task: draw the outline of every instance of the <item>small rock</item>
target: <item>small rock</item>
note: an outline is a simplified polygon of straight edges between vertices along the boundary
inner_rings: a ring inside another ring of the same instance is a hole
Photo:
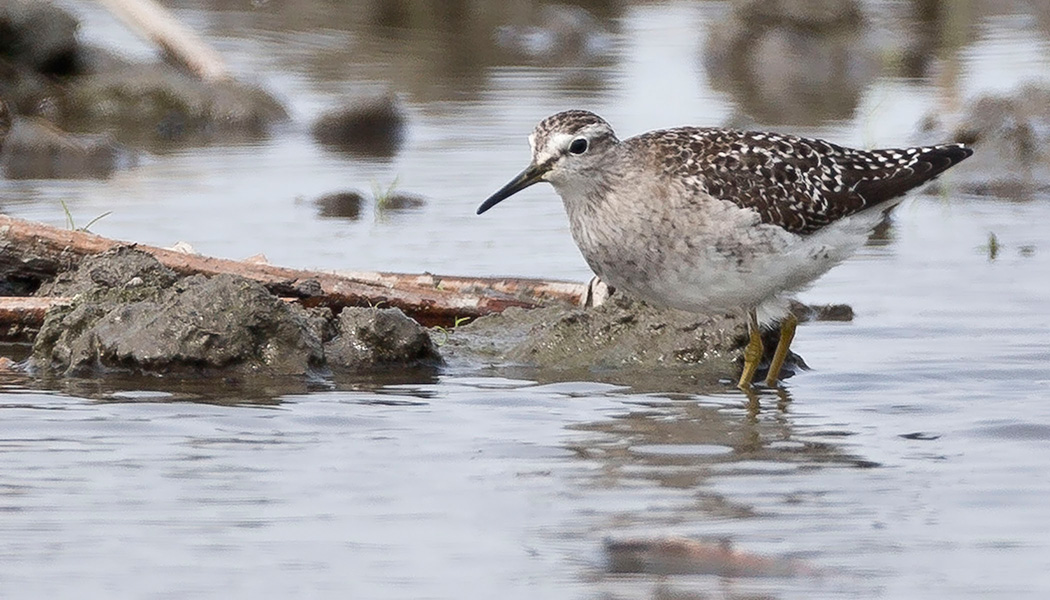
[[[331,148],[358,155],[381,157],[390,157],[397,153],[403,139],[403,132],[405,121],[404,111],[392,93],[359,100],[353,103],[326,112],[314,124],[311,131],[317,141]]]
[[[318,198],[314,202],[320,216],[324,218],[338,218],[356,220],[360,217],[362,205],[366,199],[361,193],[354,191],[346,191],[327,194]]]
[[[324,292],[323,287],[317,279],[307,279],[305,280],[297,280],[294,285],[294,289],[298,297],[305,298],[313,297],[323,295]]]
[[[558,4],[540,6],[530,25],[505,25],[496,29],[494,37],[496,44],[516,58],[524,58],[535,64],[553,65],[588,64],[605,55],[613,48],[612,35],[591,13],[581,7]]]
[[[441,360],[426,329],[404,314],[400,309],[392,308],[382,309],[349,307],[341,312],[337,321],[337,335],[324,346],[329,366],[355,369],[394,364],[414,364],[422,362],[435,362]]]
[[[854,316],[854,312],[851,306],[846,304],[807,305],[792,299],[790,306],[790,310],[800,322],[817,321],[831,321],[848,322],[853,320]]]
[[[252,255],[243,259],[243,262],[251,264],[264,265],[270,264],[268,259],[265,254],[261,253],[257,253],[259,254]]]
[[[193,255],[198,254],[191,244],[185,241],[179,241],[170,247],[166,248],[179,253]]]
[[[581,299],[582,307],[597,307],[602,305],[607,302],[614,292],[614,288],[611,287],[603,281],[597,276],[593,276],[588,284],[587,291]]]
[[[704,50],[704,63],[714,86],[730,92],[748,115],[764,124],[813,125],[832,119],[844,119],[852,116],[863,92],[878,74],[879,62],[859,3],[855,0],[739,0],[732,3],[732,10],[723,21],[711,29]]]

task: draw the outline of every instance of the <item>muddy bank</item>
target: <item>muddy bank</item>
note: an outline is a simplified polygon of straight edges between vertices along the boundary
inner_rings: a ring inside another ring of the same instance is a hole
[[[742,350],[747,341],[746,322],[736,315],[706,316],[648,305],[617,293],[597,307],[577,308],[558,306],[531,309],[509,308],[498,314],[487,315],[437,337],[447,366],[454,369],[476,369],[486,367],[505,376],[545,380],[596,379],[614,384],[629,380],[635,390],[695,392],[702,387],[734,384],[742,366]],[[851,307],[841,304],[809,305],[793,302],[790,309],[802,321],[850,321],[854,317]],[[763,332],[765,356],[758,372],[763,375],[778,341],[778,325]],[[807,368],[803,358],[792,352],[781,375],[787,378]]]
[[[416,372],[444,365],[459,372],[530,370],[535,379],[622,378],[624,374],[654,376],[664,390],[670,378],[681,381],[683,390],[695,389],[696,384],[731,381],[737,373],[747,330],[742,320],[733,316],[712,317],[655,308],[616,293],[597,307],[579,308],[586,286],[538,280],[487,280],[424,275],[311,273],[245,261],[224,261],[145,246],[127,245],[96,236],[0,217],[0,272],[8,298],[0,298],[0,314],[7,335],[33,340],[26,370],[47,377],[92,377],[122,375],[340,378],[341,374]],[[799,320],[850,320],[853,314],[848,306],[792,307]],[[433,317],[437,308],[459,317],[428,328],[418,322]],[[767,359],[777,344],[775,327],[766,333]],[[792,356],[787,372],[805,367],[800,358]]]
[[[426,330],[396,309],[345,308],[337,319],[328,308],[309,309],[281,299],[257,282],[229,274],[181,277],[148,254],[125,246],[84,260],[75,271],[60,274],[55,281],[41,288],[39,294],[71,297],[69,304],[50,308],[34,343],[28,369],[47,375],[72,376],[97,376],[115,372],[161,375],[321,375],[333,370],[356,370],[380,367],[437,364],[441,361]]]
[[[512,365],[557,371],[616,371],[690,365],[690,376],[714,381],[734,371],[744,332],[742,321],[728,317],[714,318],[656,309],[619,295],[598,308],[547,307],[528,310],[514,308],[450,328],[425,328],[396,308],[343,308],[337,315],[327,308],[309,308],[280,298],[258,282],[229,274],[181,276],[149,254],[130,247],[120,247],[81,261],[76,269],[61,273],[37,291],[38,296],[71,298],[68,304],[51,307],[33,344],[29,369],[48,375],[85,377],[119,373],[167,375],[324,375],[334,371],[357,371],[441,365],[443,357],[459,366]]]
[[[436,367],[446,362],[457,368],[479,369],[488,366],[523,366],[551,372],[619,372],[625,370],[688,367],[690,378],[714,381],[733,373],[744,333],[742,321],[730,318],[712,318],[655,309],[619,295],[598,308],[547,307],[528,310],[514,308],[453,327],[425,328],[398,309],[382,307],[309,308],[281,297],[257,281],[230,274],[184,276],[167,267],[150,254],[125,245],[84,259],[40,286],[35,295],[68,299],[48,309],[26,365],[29,371],[46,377],[93,377],[119,375],[204,376],[325,376]]]
[[[657,309],[617,293],[606,303],[595,308],[545,308],[526,310],[511,308],[500,314],[483,317],[465,326],[458,327],[442,348],[450,360],[481,360],[495,365],[506,364],[534,367],[547,370],[610,372],[682,367],[690,364],[690,376],[711,381],[731,376],[735,371],[745,329],[743,320],[725,316],[714,318],[671,310]]]

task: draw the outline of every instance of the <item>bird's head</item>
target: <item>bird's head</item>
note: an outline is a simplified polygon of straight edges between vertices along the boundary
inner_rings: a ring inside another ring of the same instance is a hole
[[[610,125],[595,113],[579,110],[572,110],[555,114],[541,121],[529,137],[532,154],[532,159],[528,167],[479,206],[476,214],[481,214],[512,195],[538,182],[545,181],[552,183],[558,188],[571,186],[575,181],[587,181],[591,176],[588,172],[592,170],[601,162],[603,155],[619,143]]]

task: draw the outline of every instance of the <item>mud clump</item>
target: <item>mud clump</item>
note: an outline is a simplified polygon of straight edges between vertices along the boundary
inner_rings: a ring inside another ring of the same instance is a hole
[[[329,148],[351,154],[374,157],[391,157],[399,150],[402,141],[405,124],[404,111],[393,94],[368,97],[328,111],[319,117],[311,129],[313,137],[320,143]]]
[[[84,260],[76,271],[61,275],[39,290],[42,295],[73,295],[71,304],[50,309],[34,344],[30,367],[39,373],[62,376],[94,376],[112,373],[167,375],[264,375],[275,376],[321,374],[328,370],[358,370],[441,361],[426,330],[396,309],[345,309],[337,320],[327,308],[308,309],[281,300],[260,283],[233,275],[179,277],[149,254],[130,248],[121,248]]]
[[[365,201],[364,195],[356,191],[344,191],[326,194],[316,199],[314,203],[318,210],[318,215],[323,218],[338,218],[352,220],[356,220],[361,216],[362,206]]]
[[[83,294],[98,293],[112,294],[119,292],[129,299],[144,298],[158,294],[161,290],[171,287],[179,278],[174,271],[163,265],[154,257],[131,246],[123,246],[82,260],[76,269],[57,274],[53,279],[40,286],[35,295],[43,297],[71,297]]]
[[[133,141],[149,143],[172,141],[209,142],[215,140],[255,139],[266,135],[272,125],[288,118],[284,107],[260,88],[229,80],[205,82],[170,68],[146,68],[136,65],[79,77],[64,98],[64,113],[67,120],[88,128],[113,130]]]
[[[966,103],[966,108],[959,114],[947,119],[938,114],[928,115],[922,127],[924,141],[942,141],[946,139],[971,145],[975,151],[965,167],[952,173],[951,182],[967,192],[979,195],[989,195],[1017,199],[1027,199],[1037,194],[1050,192],[1050,87],[1030,83],[1011,94],[988,94]]]
[[[633,300],[622,294],[615,294],[607,303],[595,308],[566,310],[562,308],[509,309],[500,314],[487,316],[457,328],[450,340],[450,351],[466,345],[482,355],[513,363],[541,368],[572,371],[641,370],[688,365],[692,375],[714,381],[734,371],[745,325],[743,320],[729,316],[709,317],[673,310],[656,308]]]
[[[425,328],[396,308],[378,309],[348,307],[341,312],[336,325],[338,334],[325,344],[325,353],[330,365],[346,368],[356,368],[395,363],[401,364],[440,360],[435,346]]]
[[[256,282],[229,275],[211,277],[191,276],[158,293],[137,294],[137,286],[112,289],[99,288],[78,298],[70,307],[50,310],[34,345],[33,362],[42,370],[66,376],[96,375],[112,370],[162,374],[214,374],[218,372],[262,373],[272,375],[303,374],[323,362],[324,355],[317,329],[304,309],[284,303]]]

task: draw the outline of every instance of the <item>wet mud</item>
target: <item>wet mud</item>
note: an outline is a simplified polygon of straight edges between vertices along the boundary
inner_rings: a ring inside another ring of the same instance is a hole
[[[232,275],[180,277],[150,255],[126,246],[85,260],[75,271],[59,275],[54,282],[42,286],[40,294],[72,297],[71,303],[49,309],[26,367],[45,376],[82,377],[120,373],[171,376],[240,376],[256,374],[274,376],[321,376],[335,370],[355,371],[384,367],[407,367],[440,362],[427,330],[396,309],[345,308],[336,319],[328,308],[308,309],[275,296],[259,283]]]

